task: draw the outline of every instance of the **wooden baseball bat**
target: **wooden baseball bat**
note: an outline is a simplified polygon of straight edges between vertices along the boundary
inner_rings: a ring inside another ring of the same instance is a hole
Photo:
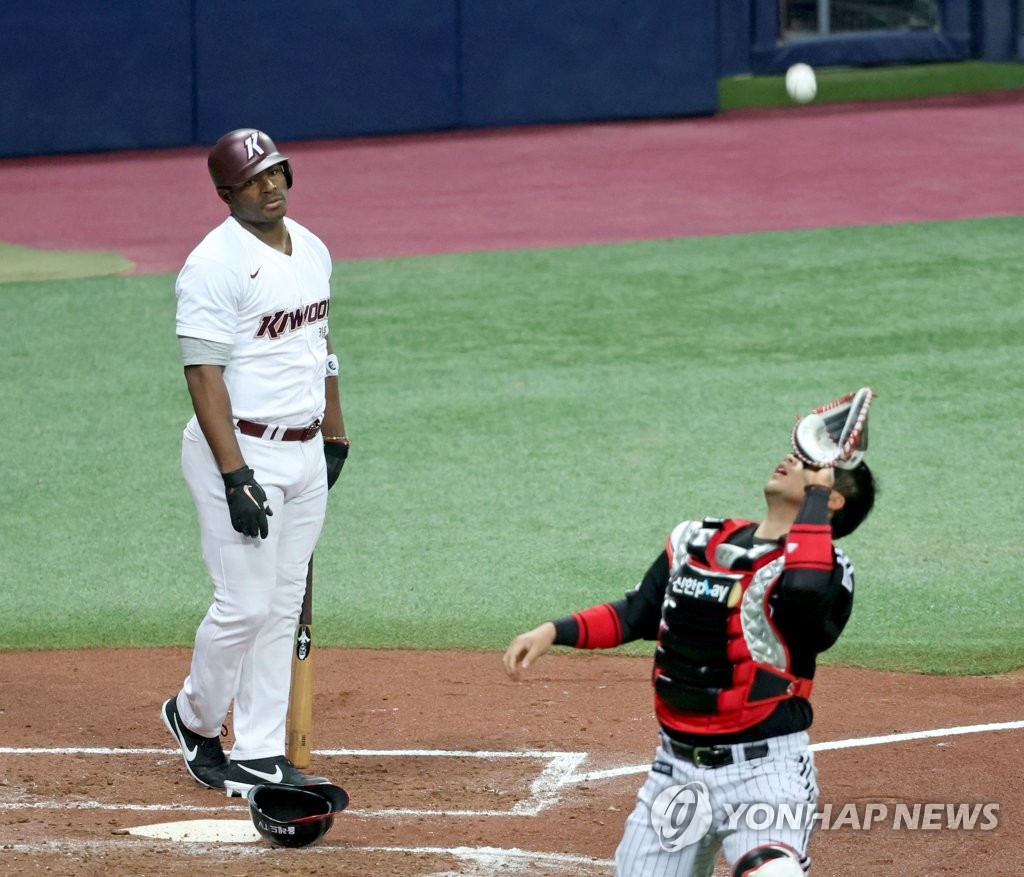
[[[298,768],[303,769],[309,767],[311,754],[313,703],[312,615],[313,562],[311,557],[307,570],[306,588],[297,628],[292,661],[291,683],[287,719],[286,757]]]

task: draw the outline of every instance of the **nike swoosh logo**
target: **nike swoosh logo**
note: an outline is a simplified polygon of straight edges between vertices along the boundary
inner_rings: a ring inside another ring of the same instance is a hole
[[[183,752],[187,761],[193,761],[198,751],[198,744],[190,750],[185,744],[184,732],[182,730],[176,714],[175,716],[175,725],[177,729],[177,735]]]
[[[262,266],[259,268],[254,272],[250,274],[250,279],[255,279],[260,272],[262,267]]]
[[[260,509],[260,504],[252,494],[249,485],[244,485],[243,490],[244,494]]]
[[[283,773],[280,765],[277,765],[273,774],[268,773],[243,765],[237,765],[242,769],[256,777],[264,780],[269,783],[280,783],[283,779]]]

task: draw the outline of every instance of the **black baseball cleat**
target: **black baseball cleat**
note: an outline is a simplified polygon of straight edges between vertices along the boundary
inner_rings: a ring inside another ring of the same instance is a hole
[[[176,700],[173,696],[165,702],[162,709],[163,722],[179,744],[186,769],[195,781],[208,788],[224,789],[224,772],[228,765],[219,736],[208,738],[194,733],[183,724],[176,707]]]
[[[230,761],[223,773],[223,785],[229,797],[237,796],[245,797],[253,786],[261,784],[277,784],[295,786],[309,786],[330,783],[329,778],[304,774],[298,769],[284,756],[271,757],[248,760]]]

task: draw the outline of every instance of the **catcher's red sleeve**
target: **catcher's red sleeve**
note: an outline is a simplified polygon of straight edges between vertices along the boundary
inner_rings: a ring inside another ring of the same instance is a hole
[[[830,524],[821,524],[797,523],[792,526],[786,541],[785,565],[787,569],[810,569],[828,571],[832,569],[834,559]]]
[[[578,637],[574,647],[590,649],[612,648],[623,643],[621,620],[614,607],[609,602],[576,613],[572,616],[578,623]]]

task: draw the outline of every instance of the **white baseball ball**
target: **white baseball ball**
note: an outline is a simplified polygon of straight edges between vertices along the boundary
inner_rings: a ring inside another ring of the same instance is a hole
[[[813,69],[805,63],[796,63],[788,68],[785,75],[785,84],[787,92],[793,101],[801,104],[810,102],[815,98],[817,90],[816,76]]]

